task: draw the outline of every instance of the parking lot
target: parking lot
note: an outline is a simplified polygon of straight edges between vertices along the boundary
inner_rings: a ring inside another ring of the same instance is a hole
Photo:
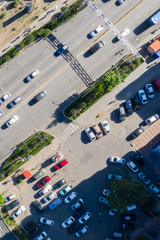
[[[82,127],[69,138],[64,142],[59,142],[58,138],[51,145],[47,147],[38,154],[25,165],[25,170],[31,170],[32,174],[36,173],[42,166],[51,178],[51,185],[55,184],[58,180],[64,178],[73,186],[73,190],[77,193],[77,197],[73,201],[74,204],[79,198],[83,198],[85,209],[93,215],[86,223],[90,230],[84,235],[83,239],[90,239],[97,240],[97,238],[104,239],[108,236],[109,237],[112,231],[117,230],[117,225],[119,221],[118,214],[111,218],[108,213],[110,209],[106,206],[98,201],[98,199],[104,188],[110,189],[110,183],[107,179],[108,173],[124,174],[121,166],[108,164],[108,157],[115,156],[123,157],[128,161],[134,149],[130,144],[130,141],[126,141],[127,137],[147,118],[156,113],[159,106],[159,93],[155,91],[155,97],[151,100],[139,110],[122,122],[117,121],[117,117],[116,110],[122,101],[130,98],[147,83],[156,78],[160,77],[158,70],[151,73],[148,71],[138,78],[139,85],[130,84],[130,77],[114,91],[103,98],[77,120],[77,124],[81,123]],[[17,220],[23,227],[29,219],[33,219],[38,223],[40,217],[44,216],[55,221],[54,227],[43,226],[44,231],[46,231],[51,239],[77,239],[73,234],[68,234],[66,230],[61,228],[61,223],[74,213],[71,208],[72,202],[68,204],[63,203],[52,211],[47,210],[45,213],[40,214],[33,204],[36,199],[40,201],[44,197],[39,197],[37,188],[35,186],[37,181],[33,181],[29,180],[25,180],[21,183],[13,185],[13,180],[6,185],[2,185],[2,189],[8,194],[15,193],[17,197],[26,208],[26,211]],[[97,124],[106,118],[110,126],[111,133],[91,143],[84,132],[85,127]],[[58,151],[61,151],[69,163],[63,168],[57,171],[56,176],[52,170],[54,163],[48,159]],[[147,162],[144,167],[140,167],[140,170],[145,172],[155,184],[160,180],[150,165]],[[137,215],[141,215],[141,219],[137,220],[136,227],[149,219],[141,209],[134,211]],[[135,179],[137,179],[135,174],[128,169],[129,174]],[[105,112],[100,118],[96,118],[99,112]],[[120,101],[112,101],[116,98]],[[43,202],[41,206],[46,206]]]

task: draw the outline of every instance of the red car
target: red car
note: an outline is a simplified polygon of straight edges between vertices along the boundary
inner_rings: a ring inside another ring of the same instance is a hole
[[[153,218],[155,217],[155,213],[151,210],[145,210],[145,213],[149,216]]]
[[[37,184],[38,188],[42,188],[52,179],[48,176],[46,176],[40,180]]]
[[[160,80],[153,80],[153,83],[155,87],[156,87],[159,92],[160,92]]]
[[[68,162],[66,158],[65,160],[64,160],[59,163],[55,165],[55,169],[58,170],[68,164]]]

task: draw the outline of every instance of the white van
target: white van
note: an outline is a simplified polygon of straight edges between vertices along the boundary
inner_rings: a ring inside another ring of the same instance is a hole
[[[125,233],[117,232],[112,232],[112,237],[121,239],[126,237],[126,234]]]

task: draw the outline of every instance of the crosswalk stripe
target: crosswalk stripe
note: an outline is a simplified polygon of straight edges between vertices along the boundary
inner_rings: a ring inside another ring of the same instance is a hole
[[[75,130],[70,126],[68,126],[67,129],[68,130],[72,133],[71,134],[75,132]]]
[[[60,136],[62,139],[62,140],[66,141],[68,138],[63,132]]]
[[[69,131],[66,129],[62,131],[68,136],[70,136],[70,131]]]
[[[73,126],[71,127],[77,131],[79,129],[79,125],[75,125],[71,123],[70,126]]]

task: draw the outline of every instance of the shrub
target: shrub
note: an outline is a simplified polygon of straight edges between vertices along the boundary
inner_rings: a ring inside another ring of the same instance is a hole
[[[4,12],[0,15],[0,20],[4,18],[7,14],[8,13]]]
[[[4,198],[3,194],[0,194],[0,204],[1,206],[4,202]]]
[[[44,36],[46,36],[50,34],[52,32],[48,29],[44,29],[43,37]]]
[[[35,38],[34,34],[32,32],[30,35],[25,38],[26,43],[25,41],[26,45],[32,44],[30,43],[34,42]]]
[[[13,0],[13,3],[15,7],[19,4],[20,0]]]

